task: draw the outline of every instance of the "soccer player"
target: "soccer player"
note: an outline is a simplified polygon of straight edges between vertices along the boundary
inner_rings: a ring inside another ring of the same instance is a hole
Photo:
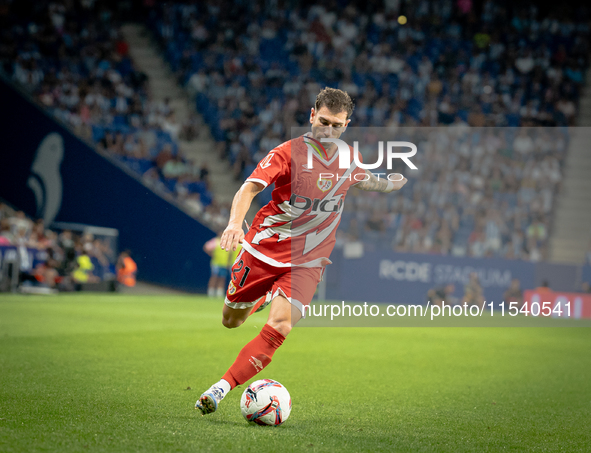
[[[266,367],[293,327],[305,313],[305,309],[310,303],[336,241],[336,230],[340,221],[344,200],[348,189],[354,185],[363,190],[388,193],[402,188],[407,180],[400,174],[395,182],[378,178],[372,173],[358,167],[352,158],[349,168],[339,169],[338,145],[321,140],[338,138],[347,129],[354,106],[350,97],[345,91],[325,87],[318,95],[310,114],[311,132],[286,142],[273,149],[259,164],[234,197],[228,226],[222,234],[220,247],[228,251],[236,249],[239,243],[243,247],[233,266],[222,315],[222,324],[228,328],[235,328],[243,324],[250,314],[260,310],[270,303],[270,311],[267,322],[259,334],[241,350],[235,361],[219,381],[202,394],[195,406],[203,415],[216,411],[219,403],[233,388],[246,382]],[[244,219],[254,197],[267,186],[275,182],[272,200],[258,212],[246,235],[242,227]],[[307,165],[309,152],[313,153],[312,169]]]

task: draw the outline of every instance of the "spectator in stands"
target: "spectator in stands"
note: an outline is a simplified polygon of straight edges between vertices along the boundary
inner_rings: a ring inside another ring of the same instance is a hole
[[[74,242],[72,231],[68,230],[64,230],[61,234],[59,234],[57,242],[66,255],[70,255],[75,252],[75,240]]]
[[[486,251],[486,237],[482,226],[478,226],[472,233],[468,241],[470,245],[470,256],[477,257],[483,257]]]
[[[478,278],[478,274],[476,272],[472,272],[469,277],[469,281],[467,285],[465,285],[464,292],[464,296],[463,301],[470,306],[475,305],[482,308],[485,303],[483,291]]]
[[[502,243],[502,235],[505,234],[505,225],[498,211],[494,209],[490,209],[486,217],[485,231],[486,237],[486,242],[485,246],[486,250],[496,253],[501,249]]]
[[[551,292],[549,281],[547,279],[543,279],[541,285],[535,288],[534,291],[541,294]]]
[[[73,280],[76,285],[77,290],[80,290],[82,284],[91,283],[95,283],[100,280],[92,273],[95,267],[90,258],[86,249],[82,248],[80,255],[76,259],[76,267],[71,276]]]
[[[520,281],[517,279],[513,279],[509,288],[505,292],[503,296],[503,300],[507,303],[513,302],[517,302],[519,310],[523,306],[524,300],[522,291],[520,287]]]
[[[580,293],[591,293],[591,286],[589,282],[583,282],[581,285]]]
[[[203,218],[206,222],[216,227],[216,229],[222,228],[223,230],[227,224],[229,217],[229,210],[228,206],[221,206],[214,202],[205,208],[205,212]]]
[[[148,186],[161,191],[165,191],[166,189],[163,183],[160,179],[160,176],[158,172],[157,168],[153,167],[146,171],[142,176],[142,180],[144,184]]]
[[[57,267],[60,264],[55,260],[50,258],[43,262],[36,265],[32,273],[33,276],[37,283],[52,289],[55,289],[61,280]]]
[[[538,246],[538,242],[533,238],[529,238],[527,242],[527,246],[528,260],[532,262],[536,262],[540,261],[543,257],[543,255],[542,251]]]
[[[186,164],[181,157],[178,155],[167,161],[162,170],[163,176],[168,179],[176,179],[184,175],[189,171]]]
[[[540,246],[547,237],[547,230],[545,224],[538,217],[527,229],[527,238],[535,241],[536,246]]]
[[[23,211],[17,211],[15,215],[9,218],[8,221],[10,225],[12,233],[17,236],[26,237],[32,229],[33,225],[32,220],[28,219]],[[19,235],[19,231],[21,232]]]
[[[13,243],[13,235],[11,231],[10,223],[9,223],[8,219],[4,219],[0,220],[0,245],[12,245]]]
[[[200,200],[200,193],[192,193],[184,200],[184,204],[188,210],[191,215],[198,218],[202,213],[204,209],[203,205]]]
[[[447,305],[455,305],[458,300],[452,296],[455,291],[455,285],[451,284],[445,285],[447,286],[432,289],[428,291],[428,299],[432,305],[440,306]]]
[[[116,263],[117,280],[119,283],[128,287],[134,287],[136,283],[137,265],[130,255],[130,252],[128,250],[121,252]]]
[[[385,230],[385,222],[382,213],[377,210],[373,211],[371,216],[367,220],[365,225],[365,229],[370,232],[377,233],[383,233]]]
[[[199,138],[199,122],[196,115],[192,113],[183,125],[180,137],[184,140],[189,141],[195,140]]]
[[[209,169],[208,165],[205,161],[204,163],[202,163],[200,168],[199,171],[199,180],[204,183],[205,183],[208,188],[209,184]]]
[[[182,126],[176,121],[175,112],[170,111],[166,117],[166,118],[162,123],[162,130],[169,133],[173,140],[178,141]]]

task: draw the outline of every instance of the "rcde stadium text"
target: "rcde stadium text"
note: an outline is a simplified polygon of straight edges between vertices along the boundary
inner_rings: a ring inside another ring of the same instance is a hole
[[[458,266],[443,264],[436,265],[434,266],[430,263],[407,261],[397,260],[399,261],[381,260],[379,267],[379,277],[382,279],[391,279],[399,281],[419,282],[439,284],[458,283],[465,284],[469,281],[469,277],[472,272],[477,273],[479,280],[483,286],[492,286],[509,287],[512,277],[510,270],[492,269],[484,269],[474,268],[470,266]]]

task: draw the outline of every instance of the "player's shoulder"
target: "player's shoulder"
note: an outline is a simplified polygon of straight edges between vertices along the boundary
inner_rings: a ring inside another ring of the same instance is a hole
[[[306,149],[303,137],[297,137],[286,141],[275,147],[272,151],[277,153],[289,155],[295,152],[300,151]]]

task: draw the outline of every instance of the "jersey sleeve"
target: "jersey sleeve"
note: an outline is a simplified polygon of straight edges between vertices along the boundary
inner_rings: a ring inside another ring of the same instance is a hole
[[[290,168],[290,155],[289,150],[290,146],[290,142],[286,142],[270,151],[259,163],[253,172],[246,180],[247,181],[255,182],[261,184],[265,187],[275,182],[280,177],[283,175],[289,174]]]

